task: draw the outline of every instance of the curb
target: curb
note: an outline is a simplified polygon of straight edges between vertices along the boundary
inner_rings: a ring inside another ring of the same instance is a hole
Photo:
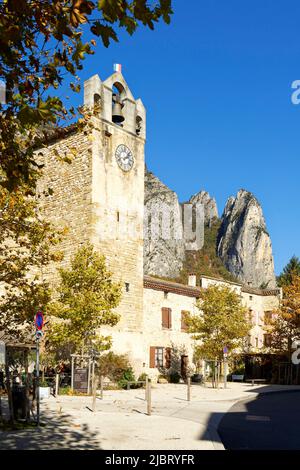
[[[214,450],[221,451],[222,451],[226,450],[223,444],[220,436],[216,428],[212,427],[208,427],[208,429],[207,430],[211,437],[211,442],[214,448]]]

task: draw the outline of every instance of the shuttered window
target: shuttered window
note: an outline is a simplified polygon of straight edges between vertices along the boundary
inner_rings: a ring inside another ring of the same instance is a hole
[[[168,347],[166,348],[165,349],[165,366],[168,370],[171,366],[171,349],[172,348]]]
[[[155,368],[155,355],[156,347],[151,346],[150,349],[150,359],[149,364],[150,362],[150,368]]]
[[[162,328],[165,329],[171,329],[172,325],[172,312],[170,308],[162,308]]]
[[[187,329],[186,318],[190,313],[189,311],[182,310],[181,313],[181,331],[187,331],[188,327]]]
[[[165,348],[161,347],[151,346],[150,349],[150,358],[149,365],[150,363],[150,368],[161,368],[165,366],[165,367],[169,368],[171,365],[171,348]]]

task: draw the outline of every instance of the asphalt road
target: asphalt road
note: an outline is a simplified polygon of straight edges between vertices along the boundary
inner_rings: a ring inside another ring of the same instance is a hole
[[[231,450],[252,449],[263,450],[300,450],[300,392],[290,391],[292,392],[285,392],[262,394],[255,399],[248,399],[234,404],[222,419],[219,425],[218,431],[225,448]]]

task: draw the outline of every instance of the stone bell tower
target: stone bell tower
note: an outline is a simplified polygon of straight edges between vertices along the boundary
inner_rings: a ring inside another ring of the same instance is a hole
[[[92,211],[92,226],[91,241],[97,249],[105,255],[109,269],[113,272],[114,278],[121,282],[123,290],[122,300],[118,310],[121,315],[120,323],[112,330],[129,331],[142,331],[143,309],[143,222],[144,200],[144,151],[146,131],[146,112],[141,100],[135,100],[121,72],[116,72],[106,80],[102,82],[97,74],[84,82],[84,106],[93,112],[93,127],[91,143],[92,147],[92,174],[91,189]]]
[[[43,172],[43,176],[39,181],[40,204],[45,216],[60,228],[67,227],[67,233],[59,247],[64,255],[62,266],[68,267],[72,256],[85,242],[91,242],[97,250],[105,256],[107,265],[116,281],[120,281],[122,288],[122,299],[117,310],[121,318],[119,323],[114,327],[101,330],[102,334],[112,335],[113,341],[113,349],[120,353],[128,353],[136,370],[142,359],[143,303],[143,222],[144,200],[144,151],[146,131],[146,112],[141,100],[135,100],[121,72],[117,72],[102,82],[98,75],[94,75],[84,83],[84,106],[92,114],[89,124],[83,128],[73,125],[63,129],[54,129],[53,134],[47,138],[46,144],[35,152],[46,163]],[[58,277],[57,266],[51,264],[44,273],[50,284],[55,284]],[[72,163],[66,163],[70,156]]]

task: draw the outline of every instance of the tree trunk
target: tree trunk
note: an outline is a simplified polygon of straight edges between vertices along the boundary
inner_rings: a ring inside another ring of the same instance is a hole
[[[6,379],[6,383],[8,398],[9,409],[10,421],[13,425],[14,423],[14,410],[12,397],[12,393],[10,384],[10,380],[9,367],[7,363],[6,363],[5,367]]]
[[[26,413],[26,422],[28,423],[30,419],[30,408],[29,389],[29,385],[28,366],[28,351],[26,351],[25,362],[25,375],[26,373],[25,382],[25,387]]]

